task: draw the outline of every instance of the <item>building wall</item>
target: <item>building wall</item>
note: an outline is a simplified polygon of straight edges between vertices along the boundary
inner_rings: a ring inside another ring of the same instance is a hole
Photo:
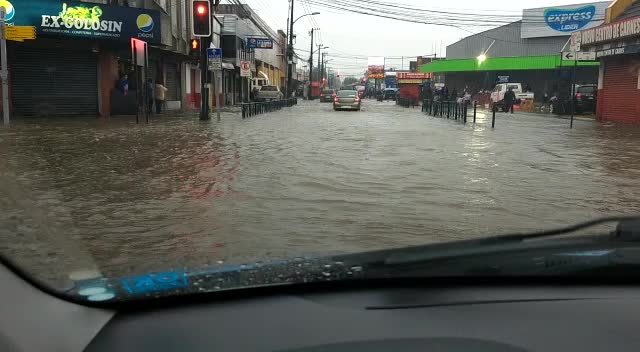
[[[491,47],[487,55],[490,57],[508,57],[554,55],[558,54],[568,40],[570,36],[521,39],[521,21],[517,21],[503,26],[470,36],[450,45],[446,49],[446,59],[459,59],[474,58],[486,51],[495,39],[495,43]]]

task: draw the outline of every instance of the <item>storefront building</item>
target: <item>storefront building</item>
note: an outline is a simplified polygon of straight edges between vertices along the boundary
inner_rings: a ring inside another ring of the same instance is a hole
[[[397,72],[397,83],[399,87],[399,93],[400,97],[404,98],[408,98],[412,101],[418,103],[421,99],[422,89],[423,83],[431,78],[431,73],[405,72]]]
[[[473,94],[482,91],[492,90],[496,83],[520,83],[534,92],[535,100],[542,101],[545,96],[570,94],[571,73],[573,64],[561,61],[560,53],[567,44],[571,34],[576,31],[597,26],[603,22],[605,10],[610,3],[606,1],[587,4],[571,5],[523,10],[522,20],[473,35],[447,46],[446,60],[436,60],[420,66],[420,72],[433,73],[435,78],[444,74],[444,82],[451,92],[454,88],[459,92],[466,90]],[[576,83],[596,83],[598,75],[597,62],[579,63]]]
[[[601,121],[609,121],[627,123],[640,123],[640,1],[625,1],[617,0],[607,10],[605,24],[598,27],[578,32],[572,35],[571,42],[572,47],[579,51],[595,51],[596,57],[600,62],[597,99],[597,109],[596,116]]]
[[[126,72],[124,62],[131,58],[130,39],[134,38],[146,41],[150,45],[161,45],[160,13],[153,10],[121,7],[71,1],[48,0],[16,1],[3,1],[7,10],[7,26],[34,26],[37,34],[36,40],[8,41],[8,54],[11,109],[14,115],[32,116],[109,114],[111,91],[119,77],[118,72]],[[135,89],[135,81],[130,87]]]

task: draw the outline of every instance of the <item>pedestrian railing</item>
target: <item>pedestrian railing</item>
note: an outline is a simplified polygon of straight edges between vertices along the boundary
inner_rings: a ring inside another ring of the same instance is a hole
[[[414,99],[405,97],[398,97],[396,100],[396,105],[399,105],[407,108],[410,107],[414,107],[418,105],[416,101]]]
[[[260,102],[241,103],[242,111],[242,119],[249,117],[265,113],[276,111],[281,109],[284,107],[291,107],[297,104],[297,98],[292,98],[286,99]]]
[[[423,99],[422,112],[424,112],[428,115],[436,117],[448,118],[454,119],[466,124],[467,122],[469,103],[464,102],[459,104],[457,101],[436,101],[427,99]],[[475,100],[473,103],[473,122],[476,123],[477,103]]]

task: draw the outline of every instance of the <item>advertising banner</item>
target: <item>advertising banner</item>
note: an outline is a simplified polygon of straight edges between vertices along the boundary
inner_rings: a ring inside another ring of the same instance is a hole
[[[403,79],[425,79],[429,78],[429,74],[427,73],[407,72],[398,72],[397,75],[398,80]]]
[[[273,49],[273,40],[269,38],[258,38],[250,37],[248,38],[247,39],[247,46],[248,48],[261,49]]]
[[[385,75],[384,74],[384,67],[385,61],[384,57],[368,57],[368,68],[367,75],[369,79],[384,79]]]
[[[527,9],[523,10],[521,33],[521,38],[532,38],[562,36],[567,36],[574,32],[584,29],[595,27],[603,23],[606,9],[610,4],[610,1],[584,4],[560,6],[543,8]]]
[[[616,22],[590,29],[581,31],[575,34],[575,39],[573,36],[571,41],[576,41],[580,46],[589,45],[605,42],[615,41],[629,37],[640,36],[640,16],[634,17],[622,21]]]
[[[139,39],[151,44],[161,44],[160,17],[159,11],[72,1],[50,0],[34,0],[30,1],[20,0],[0,0],[0,4],[7,9],[7,17],[6,21],[8,26],[35,26],[38,37],[59,37],[113,40],[129,43],[131,38]]]

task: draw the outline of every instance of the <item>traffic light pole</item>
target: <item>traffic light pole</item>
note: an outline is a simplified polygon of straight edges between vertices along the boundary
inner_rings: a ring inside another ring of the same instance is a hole
[[[200,120],[206,121],[210,119],[209,114],[209,95],[207,86],[208,76],[207,48],[209,47],[210,43],[210,37],[201,37],[200,44],[201,57],[200,58],[201,82],[201,97]]]

